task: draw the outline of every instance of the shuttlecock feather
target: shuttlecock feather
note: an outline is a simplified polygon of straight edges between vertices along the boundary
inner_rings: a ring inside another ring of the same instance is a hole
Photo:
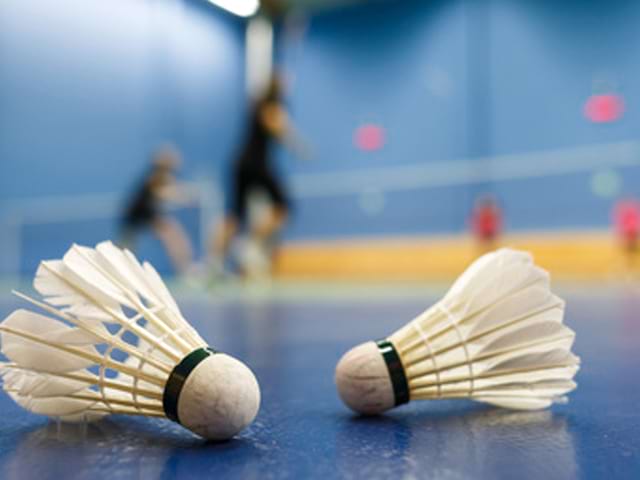
[[[414,399],[466,398],[514,409],[539,409],[565,400],[565,395],[576,387],[573,378],[579,368],[579,358],[570,351],[576,334],[563,324],[564,302],[551,292],[548,273],[535,265],[529,253],[507,249],[502,249],[480,257],[455,282],[443,299],[384,340],[361,344],[345,354],[336,368],[336,381],[341,398],[349,407],[360,413],[375,414]]]
[[[43,261],[37,271],[33,286],[45,299],[39,301],[22,294],[16,294],[55,318],[24,310],[16,310],[0,324],[1,351],[9,360],[0,364],[4,390],[21,406],[33,412],[69,421],[92,420],[114,413],[170,418],[203,437],[210,439],[228,439],[253,421],[259,408],[260,392],[255,376],[243,363],[225,354],[213,351],[182,315],[177,305],[155,269],[148,263],[140,264],[131,252],[120,249],[109,242],[103,242],[94,249],[74,245],[61,260]]]

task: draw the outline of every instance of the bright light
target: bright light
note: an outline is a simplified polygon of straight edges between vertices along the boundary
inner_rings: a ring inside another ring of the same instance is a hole
[[[212,3],[236,15],[244,17],[248,17],[256,13],[258,9],[260,4],[259,0],[208,0]]]
[[[273,26],[269,20],[261,16],[257,16],[249,20],[246,30],[246,69],[247,91],[252,98],[256,99],[266,91],[271,79],[273,67]]]

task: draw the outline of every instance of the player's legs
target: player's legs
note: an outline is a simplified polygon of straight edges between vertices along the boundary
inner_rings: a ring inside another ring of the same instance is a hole
[[[289,211],[289,203],[288,198],[283,187],[275,176],[270,174],[263,177],[258,185],[264,189],[271,201],[271,205],[264,216],[257,225],[253,227],[251,234],[253,239],[263,244],[269,241],[279,233],[288,219]]]
[[[186,233],[182,227],[176,220],[169,218],[158,218],[153,222],[152,227],[154,232],[162,242],[175,268],[180,274],[184,274],[187,270],[192,262],[193,254],[190,242]]]
[[[224,258],[228,253],[232,241],[238,230],[238,222],[234,215],[228,214],[222,220],[215,228],[209,247],[209,255],[214,258]]]
[[[269,207],[266,213],[259,223],[252,229],[252,237],[261,243],[268,241],[280,232],[286,222],[288,215],[288,210],[285,206],[274,205]]]
[[[270,276],[274,252],[274,241],[288,218],[288,203],[284,191],[277,178],[267,171],[257,171],[251,178],[250,185],[251,189],[261,190],[269,197],[269,205],[260,217],[255,225],[251,225],[250,238],[245,247],[243,253],[242,270],[247,279],[264,280]]]
[[[228,210],[223,218],[215,228],[208,246],[209,263],[217,262],[222,263],[228,254],[232,242],[246,216],[248,195],[251,181],[250,176],[240,168],[235,170],[231,179],[232,185],[232,189],[230,194],[227,199]]]

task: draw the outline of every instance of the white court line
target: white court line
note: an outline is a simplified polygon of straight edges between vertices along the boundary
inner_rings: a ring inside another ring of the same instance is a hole
[[[377,189],[383,191],[398,191],[450,186],[457,186],[482,182],[495,182],[520,179],[536,178],[591,171],[596,169],[640,165],[640,142],[634,141],[594,145],[564,149],[464,160],[455,160],[432,162],[426,162],[422,164],[371,168],[334,173],[301,174],[292,176],[291,182],[296,198],[321,197],[359,193],[364,189]]]

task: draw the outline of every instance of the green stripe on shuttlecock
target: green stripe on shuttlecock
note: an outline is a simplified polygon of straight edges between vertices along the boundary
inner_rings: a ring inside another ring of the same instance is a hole
[[[219,353],[208,346],[207,348],[198,348],[188,355],[174,368],[169,377],[166,384],[163,395],[163,406],[166,416],[175,422],[180,423],[178,415],[178,401],[183,387],[189,375],[200,363],[211,355]]]
[[[388,369],[390,378],[392,383],[395,401],[396,406],[409,402],[409,388],[403,365],[397,352],[393,344],[387,340],[378,340],[376,343],[385,362]]]

